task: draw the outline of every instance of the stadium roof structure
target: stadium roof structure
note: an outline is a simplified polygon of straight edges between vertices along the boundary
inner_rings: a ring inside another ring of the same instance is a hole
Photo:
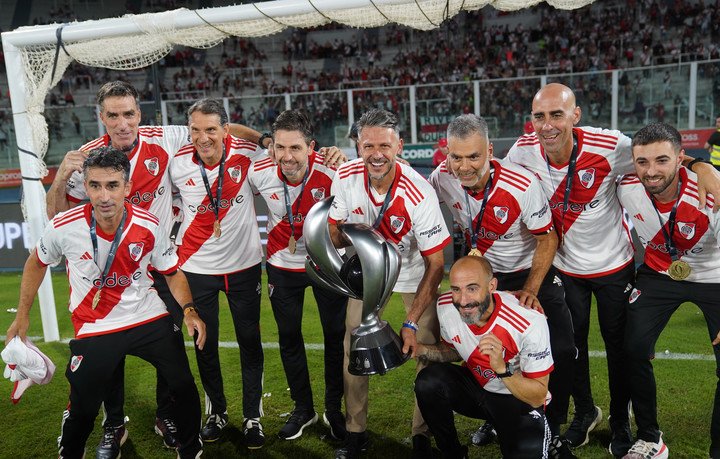
[[[308,28],[335,22],[353,27],[368,28],[395,23],[422,30],[436,29],[442,22],[464,10],[471,11],[490,5],[502,11],[516,10],[540,4],[542,0],[276,0],[266,2],[193,10],[184,9],[62,24],[30,26],[3,33],[2,38],[23,183],[23,213],[30,229],[30,238],[34,246],[46,223],[45,192],[40,180],[48,173],[43,159],[48,147],[48,130],[44,115],[44,101],[50,89],[57,85],[68,66],[74,61],[85,65],[120,70],[142,68],[160,60],[177,45],[199,48],[211,48],[230,36],[251,37],[271,35],[287,28]],[[39,291],[44,337],[47,342],[59,339],[52,286],[48,274]],[[588,5],[595,0],[546,0],[549,5],[561,9],[574,9]]]

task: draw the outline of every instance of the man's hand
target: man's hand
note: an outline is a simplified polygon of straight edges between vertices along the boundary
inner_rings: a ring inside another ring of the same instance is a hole
[[[720,344],[720,331],[719,331],[716,337],[712,342],[712,346]]]
[[[715,199],[713,207],[713,212],[717,212],[720,208],[720,173],[711,164],[705,163],[699,163],[694,166],[694,168],[698,177],[698,190],[699,202],[698,209],[702,210],[705,208],[708,194],[712,195]]]
[[[511,292],[518,300],[519,303],[524,307],[528,309],[532,309],[543,314],[545,313],[535,293],[523,289]]]
[[[417,343],[415,331],[409,328],[405,327],[401,329],[401,337],[403,341],[403,346],[402,350],[403,354],[409,354],[411,358],[415,358],[417,350],[418,343]]]
[[[73,172],[81,172],[83,169],[83,164],[88,155],[87,152],[77,150],[73,150],[68,152],[65,156],[58,169],[56,176],[60,178],[63,182],[67,182],[70,178]]]
[[[478,345],[478,350],[489,358],[491,369],[497,373],[502,373],[507,371],[507,364],[503,359],[503,354],[504,348],[500,339],[492,333],[488,333],[482,337]]]
[[[7,345],[15,336],[19,336],[24,342],[26,339],[27,331],[29,327],[29,317],[25,316],[20,316],[18,315],[7,330],[5,344]]]
[[[339,148],[335,146],[329,147],[323,147],[318,150],[318,153],[324,156],[325,159],[323,165],[330,167],[337,167],[339,166],[348,160],[347,156]]]
[[[195,342],[199,350],[203,349],[206,338],[206,327],[204,322],[200,318],[196,311],[191,311],[184,315],[184,322],[186,326],[188,334],[191,338],[195,337],[195,338]],[[194,336],[197,332],[197,337]]]

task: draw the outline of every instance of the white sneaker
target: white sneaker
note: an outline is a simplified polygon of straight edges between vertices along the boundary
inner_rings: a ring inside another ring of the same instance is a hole
[[[623,458],[624,459],[668,459],[669,453],[668,447],[664,443],[662,439],[662,432],[661,436],[657,443],[649,442],[638,439]]]

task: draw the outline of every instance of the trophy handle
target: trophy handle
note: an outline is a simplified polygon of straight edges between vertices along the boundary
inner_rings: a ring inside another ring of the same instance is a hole
[[[309,211],[305,217],[303,233],[320,235],[317,237],[305,237],[305,246],[309,256],[313,261],[314,271],[320,271],[331,284],[345,285],[339,276],[340,271],[343,265],[343,259],[333,244],[329,233],[328,220],[331,207],[334,200],[334,196],[330,196],[315,204]],[[349,293],[341,292],[346,295]]]

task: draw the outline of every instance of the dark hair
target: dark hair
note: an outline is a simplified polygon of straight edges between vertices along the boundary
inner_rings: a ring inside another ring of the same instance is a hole
[[[214,114],[219,116],[220,123],[223,127],[229,123],[227,112],[221,100],[208,98],[204,98],[197,101],[188,109],[187,113],[188,121],[193,113],[197,111],[204,114],[209,115]]]
[[[486,121],[482,117],[472,114],[465,114],[455,118],[455,119],[450,122],[447,128],[447,136],[448,138],[452,137],[462,139],[466,138],[477,133],[486,138],[488,138],[488,126]]]
[[[632,142],[632,147],[641,146],[662,142],[670,142],[674,149],[677,153],[682,147],[682,139],[681,135],[676,128],[666,123],[652,123],[638,130],[633,137]]]
[[[354,122],[350,127],[349,131],[347,135],[347,138],[356,142],[358,141],[358,137],[359,137],[358,133],[358,129],[357,122]]]
[[[96,98],[96,103],[102,107],[104,100],[109,97],[132,97],[138,106],[139,108],[139,93],[133,85],[124,81],[116,80],[104,84],[98,91]]]
[[[88,155],[83,164],[83,175],[87,178],[89,168],[108,168],[118,172],[123,172],[125,181],[129,181],[130,171],[130,161],[125,153],[111,146],[103,146],[91,150]]]
[[[393,129],[399,136],[400,133],[398,125],[398,117],[393,113],[383,109],[373,109],[367,110],[356,123],[359,134],[366,127],[380,127]]]
[[[300,110],[294,109],[284,111],[278,115],[271,128],[271,134],[274,141],[275,134],[278,130],[293,131],[299,131],[303,136],[308,145],[312,142],[313,138],[312,125],[306,113]]]

